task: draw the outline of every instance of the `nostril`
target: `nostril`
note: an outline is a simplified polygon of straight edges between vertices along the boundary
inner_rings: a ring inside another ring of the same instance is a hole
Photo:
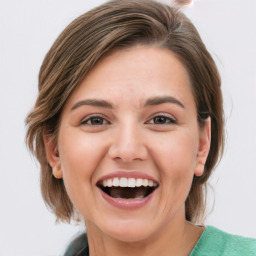
[[[109,149],[108,154],[110,158],[117,160],[121,160],[124,162],[130,162],[136,160],[145,160],[147,157],[148,153],[146,147],[143,145],[138,143],[135,145],[130,144],[124,145],[112,145]]]
[[[120,121],[120,125],[116,127],[115,134],[110,138],[110,142],[108,150],[108,156],[113,159],[117,160],[121,160],[125,162],[129,162],[135,160],[142,160],[146,159],[147,155],[147,146],[144,137],[144,132],[141,128],[141,125],[138,125],[137,121],[132,118],[126,118],[124,120]]]

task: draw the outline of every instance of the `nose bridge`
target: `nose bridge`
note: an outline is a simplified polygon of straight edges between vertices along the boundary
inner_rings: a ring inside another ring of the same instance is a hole
[[[135,122],[131,119],[127,119],[118,125],[114,132],[111,145],[109,149],[109,155],[114,159],[120,159],[125,162],[127,162],[135,160],[145,160],[145,159],[147,155],[147,151],[146,146],[143,140],[143,134],[141,131],[142,128]]]

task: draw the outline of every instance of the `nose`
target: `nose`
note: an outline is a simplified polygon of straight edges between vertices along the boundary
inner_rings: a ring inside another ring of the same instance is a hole
[[[146,160],[146,159],[148,155],[147,147],[146,147],[143,134],[141,130],[138,126],[130,124],[130,125],[126,124],[116,129],[111,140],[111,144],[109,148],[108,153],[109,157],[116,160],[120,160],[123,162],[131,162],[137,160]]]

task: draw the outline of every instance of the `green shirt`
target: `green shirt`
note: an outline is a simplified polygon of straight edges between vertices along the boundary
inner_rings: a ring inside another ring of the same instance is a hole
[[[237,235],[232,235],[222,231],[216,228],[211,226],[207,226],[196,245],[192,251],[189,256],[256,256],[256,240],[251,238],[242,237]]]
[[[255,239],[238,236],[229,234],[211,226],[207,226],[196,245],[192,251],[189,256],[256,256],[256,241]],[[87,237],[85,233],[75,239],[68,247],[66,251],[62,256],[89,256],[89,251]]]

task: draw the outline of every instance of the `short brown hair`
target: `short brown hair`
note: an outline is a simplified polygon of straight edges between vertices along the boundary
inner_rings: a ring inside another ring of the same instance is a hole
[[[74,208],[65,189],[64,182],[53,177],[51,168],[47,161],[43,138],[43,134],[46,132],[56,138],[62,109],[75,88],[79,85],[88,73],[105,54],[114,49],[131,47],[135,45],[152,45],[162,48],[166,48],[173,52],[178,57],[185,67],[190,77],[193,93],[197,108],[199,125],[203,125],[205,117],[211,116],[211,146],[203,175],[199,177],[194,176],[191,189],[185,204],[186,219],[193,222],[198,222],[204,213],[205,209],[205,195],[206,183],[212,171],[223,151],[224,139],[223,125],[224,126],[221,86],[220,77],[216,66],[211,56],[202,41],[196,29],[187,17],[177,9],[155,1],[145,0],[119,0],[106,3],[82,15],[72,22],[59,36],[45,57],[39,73],[39,92],[37,100],[33,109],[26,119],[26,123],[28,127],[26,138],[27,145],[37,158],[41,166],[41,184],[42,194],[45,201],[59,219],[63,221],[69,221],[74,215]]]

